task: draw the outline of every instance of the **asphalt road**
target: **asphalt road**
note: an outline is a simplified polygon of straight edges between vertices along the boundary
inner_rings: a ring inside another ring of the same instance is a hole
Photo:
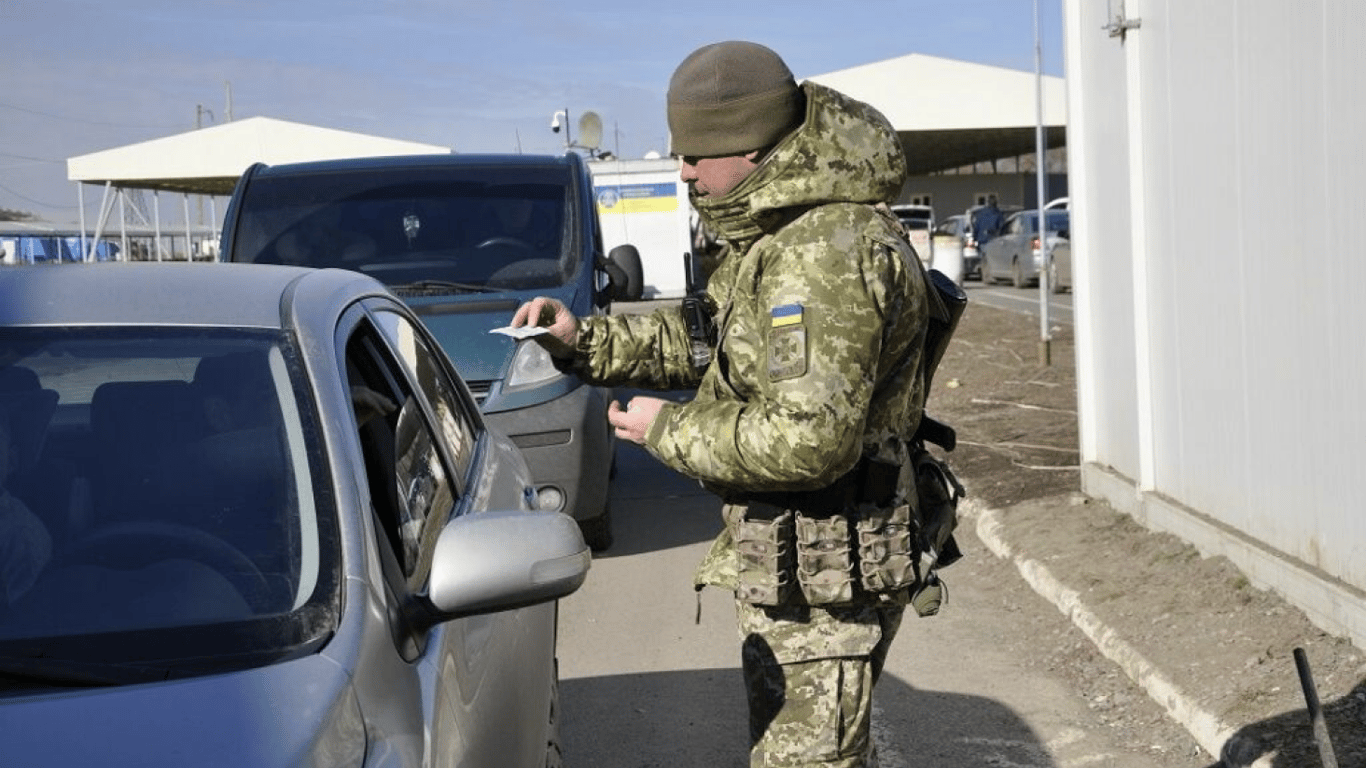
[[[1024,314],[1037,319],[1041,310],[1040,289],[1036,286],[1023,289],[1004,284],[985,285],[979,281],[971,280],[963,286],[971,302],[980,302],[994,307]],[[1047,304],[1050,324],[1064,324],[1069,325],[1073,322],[1072,299],[1071,291],[1059,294],[1047,293]]]
[[[567,768],[742,768],[747,765],[747,730],[732,596],[714,588],[695,593],[691,574],[720,525],[718,502],[693,482],[663,467],[638,446],[618,446],[618,476],[611,491],[617,543],[596,558],[585,586],[561,602],[559,646],[564,756]],[[1030,589],[1009,564],[995,557],[962,525],[959,538],[967,556],[944,573],[951,595],[939,617],[906,619],[877,692],[874,729],[883,768],[993,766],[1020,768],[1066,768],[1102,765],[1112,768],[1150,768],[1157,763],[1141,747],[1117,745],[1100,709],[1073,690],[1049,660],[1049,652],[1064,644],[1084,642],[1067,619]]]

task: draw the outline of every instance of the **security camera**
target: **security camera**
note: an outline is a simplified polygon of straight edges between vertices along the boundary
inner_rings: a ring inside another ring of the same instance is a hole
[[[559,132],[561,128],[560,112],[556,112],[552,117],[551,128],[553,132]]]

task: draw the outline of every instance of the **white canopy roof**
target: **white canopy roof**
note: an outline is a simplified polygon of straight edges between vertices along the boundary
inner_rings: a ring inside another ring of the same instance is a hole
[[[67,159],[69,180],[101,184],[109,182],[118,187],[151,189],[197,194],[228,195],[245,169],[257,161],[273,164],[353,157],[445,153],[453,151],[448,147],[385,138],[262,117],[254,117]]]
[[[1037,98],[1039,82],[1034,73],[929,56],[915,53],[808,78],[879,108],[901,135],[912,175],[954,168],[982,161],[1033,153],[1038,121]],[[1056,76],[1041,77],[1046,145],[1051,148],[1065,144],[1066,107],[1065,80]]]

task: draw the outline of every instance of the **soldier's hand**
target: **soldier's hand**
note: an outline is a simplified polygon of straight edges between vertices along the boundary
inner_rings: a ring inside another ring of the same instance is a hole
[[[577,318],[573,314],[563,303],[555,299],[546,297],[536,297],[518,308],[509,325],[514,328],[523,326],[546,327],[550,333],[532,337],[554,357],[566,359],[573,357],[578,330]]]
[[[643,396],[638,396],[631,399],[624,409],[617,400],[610,401],[607,414],[609,422],[614,428],[617,437],[642,445],[647,432],[654,419],[667,401],[663,399]]]

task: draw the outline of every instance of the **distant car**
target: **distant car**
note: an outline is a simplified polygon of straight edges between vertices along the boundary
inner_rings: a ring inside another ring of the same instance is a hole
[[[11,439],[8,491],[29,510],[21,516],[8,498],[0,522],[0,737],[7,764],[38,767],[86,765],[304,766],[557,765],[556,603],[584,581],[592,557],[574,521],[563,513],[532,509],[531,477],[522,455],[507,438],[487,428],[462,380],[412,311],[373,279],[348,271],[216,264],[118,263],[0,269],[0,424]]]
[[[1049,288],[1054,294],[1072,290],[1072,262],[1069,232],[1060,232],[1052,248],[1049,269]]]
[[[933,208],[926,205],[898,204],[890,207],[905,229],[908,237],[922,263],[928,267],[932,265],[933,251],[932,231],[935,227]]]
[[[1042,262],[1038,232],[1038,212],[1032,209],[1011,214],[1006,219],[1000,235],[994,238],[982,247],[982,283],[989,284],[1008,277],[1016,288],[1021,288],[1037,283]],[[1069,229],[1069,213],[1065,210],[1046,210],[1046,244],[1050,245],[1057,240],[1057,232]]]
[[[639,300],[643,290],[640,255],[632,245],[620,245],[605,257],[598,211],[588,169],[579,154],[550,156],[457,154],[350,159],[250,167],[238,182],[225,218],[221,251],[223,261],[336,266],[363,272],[384,282],[419,314],[473,390],[487,419],[523,449],[536,481],[541,507],[562,509],[578,520],[592,548],[605,551],[612,542],[609,487],[614,461],[614,436],[606,418],[611,389],[584,384],[577,376],[559,370],[541,346],[489,332],[509,324],[517,305],[538,295],[557,297],[578,317],[607,313],[614,299]]]
[[[980,255],[970,227],[969,218],[966,214],[950,215],[939,223],[933,233],[933,250],[937,269],[942,264],[960,260],[962,265],[962,278],[966,280],[980,275]]]

